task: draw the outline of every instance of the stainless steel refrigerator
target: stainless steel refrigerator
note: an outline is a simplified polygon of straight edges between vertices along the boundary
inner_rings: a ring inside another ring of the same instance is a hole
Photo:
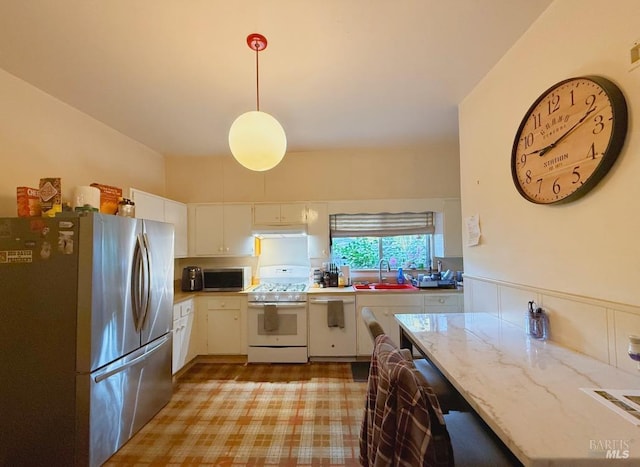
[[[30,218],[0,218],[0,465],[95,466],[102,464],[155,415],[170,399],[172,392],[171,370],[173,282],[173,226],[169,224],[95,213],[82,217]]]

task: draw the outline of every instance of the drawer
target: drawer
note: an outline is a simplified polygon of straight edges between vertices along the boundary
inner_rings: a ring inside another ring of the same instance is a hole
[[[241,309],[241,297],[220,297],[218,298],[213,298],[207,299],[207,310],[226,309]]]
[[[458,307],[458,296],[449,294],[450,295],[442,295],[440,294],[436,295],[424,295],[424,306],[451,306]]]
[[[181,304],[179,303],[174,305],[173,306],[173,320],[178,320],[181,316]]]
[[[180,302],[181,310],[181,314],[180,312],[181,317],[185,317],[193,312],[193,307],[194,303],[193,300],[188,300],[181,303]]]

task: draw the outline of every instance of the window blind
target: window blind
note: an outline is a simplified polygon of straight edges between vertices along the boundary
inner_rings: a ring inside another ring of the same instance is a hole
[[[433,234],[435,230],[433,212],[428,211],[416,213],[409,212],[403,213],[382,213],[336,214],[330,215],[330,232],[332,237],[356,237],[360,236],[379,237],[401,235]]]

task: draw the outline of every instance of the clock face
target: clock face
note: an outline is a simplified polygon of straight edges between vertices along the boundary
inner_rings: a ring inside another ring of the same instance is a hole
[[[520,194],[529,201],[539,204],[553,204],[574,200],[582,196],[595,186],[610,169],[622,148],[627,133],[627,108],[624,96],[615,84],[603,77],[589,76],[561,81],[543,93],[530,108],[521,123],[513,145],[511,163],[513,181]]]

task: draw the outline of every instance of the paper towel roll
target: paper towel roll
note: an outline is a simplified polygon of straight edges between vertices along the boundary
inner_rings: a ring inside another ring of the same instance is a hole
[[[72,208],[74,209],[77,207],[82,207],[88,204],[92,207],[98,209],[100,208],[100,191],[98,188],[90,186],[76,186],[73,193],[72,204]]]

